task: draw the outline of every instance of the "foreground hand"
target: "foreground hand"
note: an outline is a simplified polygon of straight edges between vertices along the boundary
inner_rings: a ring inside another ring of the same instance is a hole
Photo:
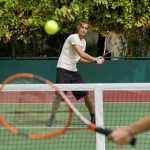
[[[121,145],[129,144],[133,137],[129,130],[128,131],[128,127],[122,127],[120,128],[114,129],[110,135],[108,136],[108,140],[109,139],[118,144]]]

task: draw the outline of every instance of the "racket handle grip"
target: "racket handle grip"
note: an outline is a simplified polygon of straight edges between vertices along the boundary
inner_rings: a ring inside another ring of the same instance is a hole
[[[137,139],[136,138],[132,138],[131,142],[130,140],[130,145],[135,146],[136,145],[136,141]]]
[[[109,129],[105,129],[97,127],[96,129],[96,133],[97,132],[106,136],[107,136],[113,131]],[[137,139],[135,138],[134,138],[130,141],[130,145],[134,146],[136,143]]]
[[[98,127],[97,126],[95,131],[106,136],[108,136],[112,131],[113,130],[107,129],[105,129]]]

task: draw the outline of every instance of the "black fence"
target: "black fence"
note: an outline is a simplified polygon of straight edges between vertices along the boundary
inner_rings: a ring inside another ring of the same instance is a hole
[[[51,59],[59,57],[63,45],[65,40],[68,36],[70,34],[56,34],[56,35],[45,37],[43,37],[43,38],[30,41],[30,43],[25,43],[19,40],[15,42],[7,43],[1,42],[0,45],[0,59]],[[124,59],[122,60],[131,59],[150,59],[150,44],[148,43],[144,44],[139,45],[139,43],[135,43],[133,46],[124,50],[123,54],[120,54],[119,52],[111,54],[106,55],[106,59],[119,60]],[[92,42],[88,43],[87,41],[87,53],[88,53],[93,56],[99,56],[103,54],[104,44],[104,38],[101,38],[99,35],[97,42]],[[147,45],[147,48],[142,47],[142,45],[144,46]]]

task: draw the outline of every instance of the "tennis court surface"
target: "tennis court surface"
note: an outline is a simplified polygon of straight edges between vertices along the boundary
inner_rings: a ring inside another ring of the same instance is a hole
[[[97,126],[101,126],[112,129],[116,127],[121,126],[127,125],[140,118],[146,115],[150,114],[150,84],[134,83],[136,84],[128,84],[73,84],[57,85],[64,91],[68,91],[68,97],[72,102],[80,111],[85,117],[90,119],[88,111],[82,99],[80,101],[76,101],[71,92],[72,91],[77,91],[86,90],[90,91],[90,96],[94,103],[95,103],[96,121]],[[12,126],[21,130],[25,132],[42,134],[43,133],[49,133],[56,130],[61,129],[65,122],[68,110],[67,109],[63,100],[57,113],[55,123],[53,126],[49,127],[46,126],[48,120],[51,113],[52,103],[54,98],[55,92],[47,87],[47,85],[42,84],[12,84],[7,86],[0,94],[0,112],[11,125]],[[150,150],[149,142],[150,138],[149,132],[141,134],[137,136],[137,143],[135,147],[129,145],[127,146],[121,147],[107,140],[104,136],[94,132],[82,129],[86,127],[80,120],[77,116],[73,115],[72,121],[68,131],[64,134],[50,138],[44,139],[31,139],[13,134],[9,131],[4,128],[1,124],[0,129],[0,150],[59,150],[128,150],[132,149],[141,150]],[[79,128],[79,130],[72,130],[75,128]]]

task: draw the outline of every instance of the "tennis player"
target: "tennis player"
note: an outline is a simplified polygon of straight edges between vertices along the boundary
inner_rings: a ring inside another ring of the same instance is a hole
[[[94,57],[90,55],[85,52],[86,46],[86,42],[84,38],[86,35],[88,31],[89,26],[89,22],[86,20],[81,20],[77,25],[77,33],[73,34],[70,35],[66,40],[63,46],[60,56],[58,60],[57,66],[57,70],[56,75],[57,73],[56,82],[57,83],[85,83],[84,79],[82,78],[77,69],[77,64],[80,60],[81,63],[92,63],[101,64],[104,62],[104,58],[100,56],[101,57]],[[73,93],[77,100],[78,100],[83,97],[86,105],[89,111],[91,118],[91,120],[94,124],[95,122],[95,116],[93,103],[89,97],[89,93],[86,91],[74,91]],[[59,97],[56,97],[53,103],[52,108],[52,112],[48,122],[48,126],[50,126],[53,124],[58,107],[60,102]]]
[[[133,123],[128,126],[124,127],[117,128],[113,130],[113,131],[109,136],[108,138],[112,140],[114,142],[120,145],[122,145],[129,144],[132,138],[136,135],[140,133],[145,132],[149,130],[150,130],[150,116],[146,116]]]

